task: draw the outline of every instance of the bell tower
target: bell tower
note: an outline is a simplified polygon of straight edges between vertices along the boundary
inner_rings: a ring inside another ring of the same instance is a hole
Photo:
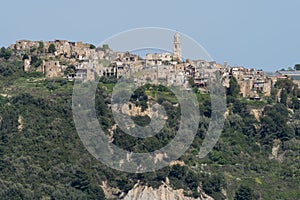
[[[173,60],[176,61],[181,62],[182,60],[181,49],[181,45],[180,36],[178,32],[176,32],[176,34],[174,36],[173,51]]]

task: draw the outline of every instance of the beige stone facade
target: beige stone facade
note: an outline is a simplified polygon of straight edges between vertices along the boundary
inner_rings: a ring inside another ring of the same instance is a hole
[[[42,67],[43,73],[44,73],[46,78],[50,78],[57,77],[61,76],[63,74],[61,68],[59,61],[43,61]]]
[[[173,52],[173,60],[176,61],[181,62],[182,60],[181,46],[181,42],[179,33],[176,33],[174,36]]]

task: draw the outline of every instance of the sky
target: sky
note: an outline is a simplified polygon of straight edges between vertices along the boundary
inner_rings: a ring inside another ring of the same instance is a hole
[[[295,63],[300,63],[300,1],[296,0],[225,0],[180,0],[150,0],[146,1],[140,0],[108,0],[104,1],[100,0],[71,1],[67,0],[29,0],[23,1],[12,0],[1,2],[0,13],[0,46],[7,46],[20,39],[43,40],[66,39],[72,41],[83,41],[97,45],[111,36],[130,29],[145,27],[161,27],[176,30],[190,36],[203,46],[213,59],[219,63],[226,61],[232,66],[237,65],[252,68],[263,69],[267,71],[274,71],[282,68],[293,67]]]

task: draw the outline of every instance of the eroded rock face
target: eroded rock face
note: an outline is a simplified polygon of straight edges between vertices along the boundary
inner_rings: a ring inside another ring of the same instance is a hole
[[[108,186],[107,181],[103,181],[102,183],[103,184],[99,186],[102,188],[102,189],[104,193],[106,198],[111,199],[115,199],[116,197],[120,197],[120,199],[123,195],[124,197],[124,194],[120,189],[111,187]]]
[[[184,192],[183,189],[175,190],[163,183],[158,189],[155,189],[151,187],[146,186],[142,186],[138,184],[135,185],[133,189],[129,191],[127,195],[124,198],[124,200],[213,200],[213,198],[203,193],[201,196],[196,199],[191,197],[188,197],[184,196]]]
[[[278,161],[280,163],[282,163],[284,161],[285,155],[288,151],[284,151],[280,154],[279,152],[281,147],[281,143],[282,143],[280,139],[274,139],[273,142],[272,152],[270,156],[269,154],[269,158],[270,160],[274,159]]]
[[[261,109],[251,109],[250,113],[254,116],[257,121],[260,121],[260,117],[261,118],[263,114],[263,110]]]
[[[23,130],[23,120],[22,116],[19,115],[18,120],[18,125],[19,123],[18,128],[18,130],[19,132]]]

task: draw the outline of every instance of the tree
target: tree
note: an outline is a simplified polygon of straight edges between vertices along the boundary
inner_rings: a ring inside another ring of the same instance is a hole
[[[54,53],[56,50],[55,45],[54,44],[50,44],[49,48],[48,49],[49,54],[50,53]]]
[[[284,89],[282,89],[281,94],[280,98],[281,96],[280,102],[285,105],[287,104],[287,99],[288,95],[286,90]]]
[[[295,85],[292,80],[288,79],[281,79],[277,81],[275,85],[276,88],[281,89],[285,89],[289,95],[292,92],[295,87]]]
[[[300,64],[295,64],[294,69],[296,70],[300,70]]]
[[[2,47],[0,51],[0,57],[3,57],[5,53],[6,50],[5,47]]]
[[[253,200],[255,199],[255,195],[253,193],[252,189],[246,186],[241,186],[237,191],[235,195],[234,200]]]
[[[88,176],[85,172],[81,171],[76,171],[75,178],[76,176],[75,180],[72,181],[71,186],[75,188],[83,191],[87,190],[90,184],[88,177]]]
[[[39,67],[42,63],[42,61],[39,57],[35,56],[31,56],[31,66],[35,67],[35,68]]]
[[[39,43],[38,50],[41,54],[44,50],[44,44],[41,40]]]
[[[183,178],[187,172],[187,168],[185,166],[181,166],[177,164],[178,165],[173,165],[171,168],[169,175],[171,177],[175,177],[179,179]]]
[[[229,84],[229,88],[227,90],[227,95],[234,97],[237,97],[239,95],[240,89],[240,88],[237,81],[235,77],[231,77]]]
[[[224,182],[224,177],[221,175],[223,174],[215,174],[211,176],[205,175],[202,179],[202,186],[205,193],[211,196],[215,199],[224,199],[223,195],[221,193],[222,187],[223,187],[225,183]]]
[[[106,49],[104,50],[109,49],[109,45],[107,44],[103,44],[103,49]]]
[[[90,49],[95,49],[97,47],[95,45],[91,44],[90,45]]]
[[[7,49],[4,55],[4,57],[7,61],[11,56],[12,54],[10,50],[8,49]]]
[[[69,65],[71,66],[68,66],[64,72],[64,75],[75,74],[76,72],[76,67],[73,65]]]
[[[291,100],[292,101],[292,105],[290,107],[294,109],[299,109],[300,107],[300,102],[297,97],[293,96]]]
[[[235,113],[239,114],[241,116],[245,116],[249,115],[249,113],[247,109],[247,103],[244,101],[236,100],[234,103],[232,111]]]
[[[1,57],[7,60],[11,57],[12,53],[10,49],[6,49],[5,47],[2,47],[0,51],[0,57]]]
[[[194,80],[194,78],[190,78],[188,81],[191,87],[193,87],[195,83]]]

